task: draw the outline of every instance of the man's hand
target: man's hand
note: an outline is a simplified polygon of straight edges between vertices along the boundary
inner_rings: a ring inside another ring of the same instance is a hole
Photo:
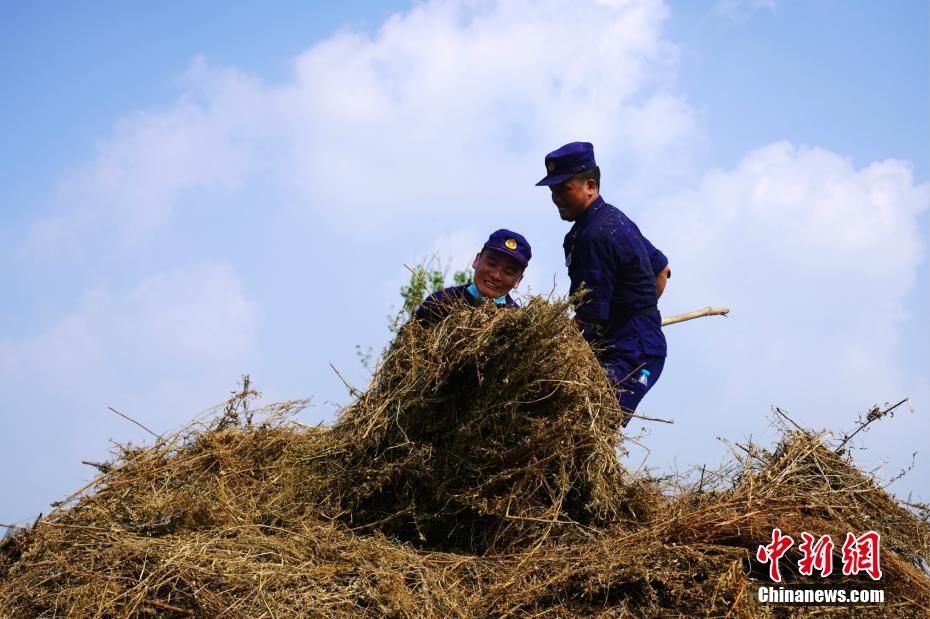
[[[661,297],[663,293],[666,286],[667,282],[670,277],[670,268],[667,264],[664,269],[657,274],[656,279],[657,299]]]

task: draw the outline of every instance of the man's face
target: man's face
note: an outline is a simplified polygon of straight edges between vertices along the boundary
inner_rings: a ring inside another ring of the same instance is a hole
[[[550,186],[553,203],[557,206],[561,219],[572,222],[580,216],[597,195],[596,185],[593,180],[571,179],[557,185]]]
[[[497,251],[486,249],[477,255],[472,265],[474,272],[474,283],[479,292],[484,296],[490,298],[495,298],[505,295],[518,286],[523,276],[523,266],[513,258]]]

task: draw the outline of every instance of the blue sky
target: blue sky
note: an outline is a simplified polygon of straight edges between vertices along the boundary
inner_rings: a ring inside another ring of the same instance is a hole
[[[229,393],[241,373],[250,372],[267,401],[312,397],[305,421],[329,420],[347,397],[329,362],[362,386],[367,376],[355,357],[355,344],[380,349],[407,265],[436,253],[454,268],[464,266],[491,229],[509,227],[523,232],[535,247],[525,284],[536,292],[568,288],[559,249],[565,230],[544,193],[534,187],[545,152],[575,138],[593,141],[604,172],[604,196],[634,218],[671,259],[674,275],[661,307],[667,315],[707,305],[731,305],[732,317],[669,327],[670,358],[662,380],[643,403],[643,414],[676,419],[673,426],[641,427],[650,465],[660,471],[719,462],[726,449],[715,437],[772,439],[768,407],[777,404],[811,427],[845,430],[870,405],[911,396],[914,409],[865,435],[861,462],[891,478],[926,441],[930,413],[927,244],[930,185],[930,19],[927,2],[869,3],[772,1],[575,3],[557,2],[277,3],[272,7],[218,2],[135,7],[113,2],[69,10],[42,3],[1,7],[0,273],[7,301],[0,306],[0,389],[4,394],[0,465],[17,472],[0,499],[0,523],[28,519],[91,478],[79,461],[104,459],[110,440],[143,441],[138,429],[105,410],[109,404],[166,433]],[[930,454],[920,452],[915,470],[891,488],[927,498]]]
[[[783,138],[796,142],[815,144],[850,156],[858,166],[880,158],[902,158],[911,161],[923,179],[930,171],[926,102],[930,95],[927,5],[923,2],[898,2],[879,7],[861,3],[822,0],[815,2],[779,2],[773,7],[722,19],[704,3],[674,2],[668,35],[683,44],[680,86],[700,111],[713,139],[714,162],[718,165],[730,166],[761,141]]]

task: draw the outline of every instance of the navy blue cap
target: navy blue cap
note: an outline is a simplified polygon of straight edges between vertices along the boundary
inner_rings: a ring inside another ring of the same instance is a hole
[[[492,233],[486,243],[484,244],[483,249],[490,249],[508,255],[520,263],[523,267],[527,266],[532,254],[530,245],[522,235],[505,229],[501,229]]]
[[[557,185],[570,179],[580,173],[597,168],[592,144],[588,142],[571,142],[546,155],[545,160],[547,175],[535,185],[542,186]]]

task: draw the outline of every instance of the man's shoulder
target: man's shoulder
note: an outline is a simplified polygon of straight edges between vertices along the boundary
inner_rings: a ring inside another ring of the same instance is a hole
[[[416,318],[421,324],[426,325],[432,324],[442,320],[455,305],[457,302],[467,302],[467,285],[444,288],[434,292],[430,295],[419,305],[414,314]]]
[[[601,221],[629,221],[629,218],[617,207],[605,201],[597,213]]]
[[[436,291],[427,297],[426,301],[440,302],[452,298],[462,298],[465,296],[468,285],[447,287]]]
[[[597,225],[588,227],[592,229],[590,234],[611,237],[615,236],[618,232],[628,234],[634,233],[641,234],[635,222],[620,209],[608,203],[604,203],[596,214],[598,216],[597,221]]]
[[[584,226],[584,228],[578,232],[578,236],[590,240],[603,239],[607,240],[614,236],[617,229],[625,226],[627,220],[621,211],[612,205],[605,202],[599,205],[597,209],[592,215],[589,225]]]
[[[470,305],[474,305],[473,298],[467,291],[468,285],[464,285],[448,287],[438,290],[427,297],[421,305],[425,307],[452,306],[462,303]]]

